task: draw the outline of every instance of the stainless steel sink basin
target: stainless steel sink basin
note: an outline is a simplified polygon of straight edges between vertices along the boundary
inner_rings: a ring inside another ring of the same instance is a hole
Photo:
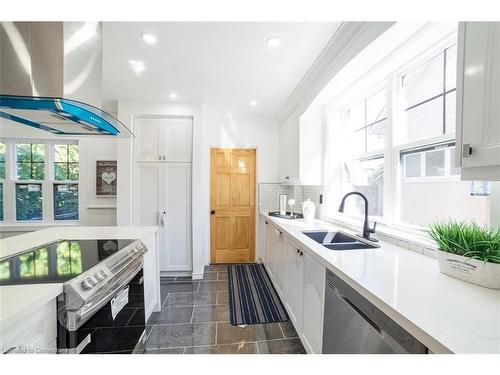
[[[345,250],[368,249],[379,248],[379,245],[363,241],[359,236],[359,238],[340,231],[303,231],[302,233],[328,249],[333,250]]]

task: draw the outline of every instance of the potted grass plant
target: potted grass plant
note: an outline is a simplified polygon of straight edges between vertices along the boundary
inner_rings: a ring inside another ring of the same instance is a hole
[[[488,228],[482,227],[475,223],[471,223],[452,221],[435,223],[430,226],[428,233],[438,246],[437,256],[440,272],[475,284],[490,288],[500,289],[500,229]]]

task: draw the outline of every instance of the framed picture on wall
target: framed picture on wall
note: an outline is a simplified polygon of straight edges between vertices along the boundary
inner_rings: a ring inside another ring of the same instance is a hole
[[[96,197],[116,197],[117,193],[117,160],[97,160],[96,163]]]

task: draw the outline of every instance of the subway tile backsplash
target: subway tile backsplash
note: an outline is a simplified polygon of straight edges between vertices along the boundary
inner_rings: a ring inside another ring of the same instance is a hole
[[[316,217],[319,217],[322,205],[319,205],[319,195],[323,193],[323,186],[309,186],[301,185],[283,186],[279,183],[260,183],[258,186],[258,202],[259,210],[265,212],[275,211],[279,210],[279,194],[287,194],[289,199],[294,198],[296,203],[292,210],[295,212],[302,213],[301,202],[302,202],[309,198],[318,205],[316,213]],[[286,209],[290,210],[290,206]]]

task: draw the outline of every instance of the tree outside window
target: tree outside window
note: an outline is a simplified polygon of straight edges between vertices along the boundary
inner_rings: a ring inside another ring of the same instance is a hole
[[[54,176],[55,180],[59,180],[76,181],[79,179],[79,146],[76,144],[62,144],[54,146]]]

